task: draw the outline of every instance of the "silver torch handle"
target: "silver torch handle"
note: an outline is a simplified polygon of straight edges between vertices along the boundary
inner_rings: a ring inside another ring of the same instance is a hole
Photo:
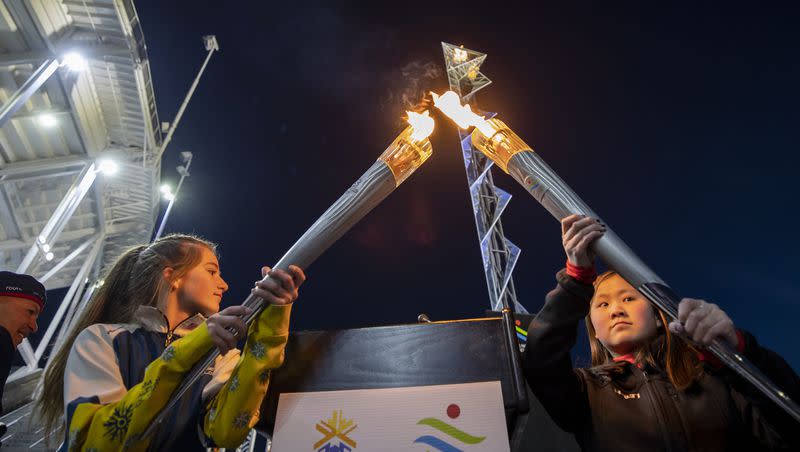
[[[526,150],[513,155],[507,163],[507,172],[519,183],[553,216],[559,220],[573,214],[578,214],[600,218],[547,164],[538,154],[531,150]],[[606,263],[672,319],[678,319],[678,305],[681,299],[667,284],[634,253],[611,228],[607,226],[607,231],[594,245],[594,250]],[[795,420],[800,421],[800,407],[755,366],[740,353],[726,342],[715,340],[708,349],[727,366],[747,380],[792,416]]]
[[[384,199],[432,155],[432,146],[427,137],[433,127],[431,119],[430,129],[425,136],[419,136],[412,126],[407,127],[389,146],[370,168],[315,221],[273,267],[286,270],[290,264],[306,269],[323,253]],[[169,411],[214,362],[219,353],[218,348],[213,348],[203,356],[187,374],[181,384],[175,391],[167,403],[140,437],[145,438],[149,437],[168,415]],[[265,301],[251,293],[242,304],[252,309],[251,313],[244,318],[248,326],[266,306]],[[263,280],[272,278],[268,274]]]

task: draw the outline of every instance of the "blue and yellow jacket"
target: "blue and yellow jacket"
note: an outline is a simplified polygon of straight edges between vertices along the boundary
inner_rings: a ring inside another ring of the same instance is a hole
[[[258,418],[260,405],[266,391],[271,370],[282,365],[287,338],[291,306],[269,306],[249,328],[244,353],[234,350],[217,358],[214,366],[175,405],[168,419],[152,437],[144,438],[141,434],[165,405],[188,371],[213,347],[204,318],[199,315],[189,318],[170,331],[163,313],[152,307],[139,307],[134,324],[94,324],[80,333],[71,349],[65,370],[64,393],[67,437],[60,450],[202,450],[206,447],[238,447]]]

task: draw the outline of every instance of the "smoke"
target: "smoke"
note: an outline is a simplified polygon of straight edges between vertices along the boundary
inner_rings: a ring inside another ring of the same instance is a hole
[[[398,69],[387,73],[385,86],[390,86],[389,90],[381,97],[380,106],[381,111],[400,112],[410,110],[419,112],[429,107],[430,99],[426,97],[433,86],[443,73],[441,65],[431,61],[425,62],[413,61]]]

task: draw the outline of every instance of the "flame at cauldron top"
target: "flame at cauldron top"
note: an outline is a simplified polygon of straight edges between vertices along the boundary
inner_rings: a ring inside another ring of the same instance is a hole
[[[462,105],[459,97],[454,91],[447,91],[441,96],[432,92],[431,94],[434,100],[434,105],[446,115],[452,119],[461,128],[466,129],[472,126],[476,127],[485,136],[490,137],[494,135],[495,131],[487,121],[482,117],[473,112],[468,104]]]

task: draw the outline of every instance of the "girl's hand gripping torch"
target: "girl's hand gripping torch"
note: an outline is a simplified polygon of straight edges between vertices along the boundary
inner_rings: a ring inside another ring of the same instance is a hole
[[[475,127],[471,135],[472,144],[518,182],[546,209],[559,221],[572,214],[577,214],[600,218],[543,160],[504,123],[496,118],[487,120],[473,112],[468,104],[462,106],[457,93],[450,91],[441,96],[432,93],[435,106],[452,119],[462,128]],[[599,257],[673,320],[678,320],[678,305],[681,298],[624,243],[609,227],[604,235],[594,243],[594,248]],[[800,407],[743,356],[726,342],[716,339],[708,349],[730,368],[745,378],[798,421],[800,421]]]

